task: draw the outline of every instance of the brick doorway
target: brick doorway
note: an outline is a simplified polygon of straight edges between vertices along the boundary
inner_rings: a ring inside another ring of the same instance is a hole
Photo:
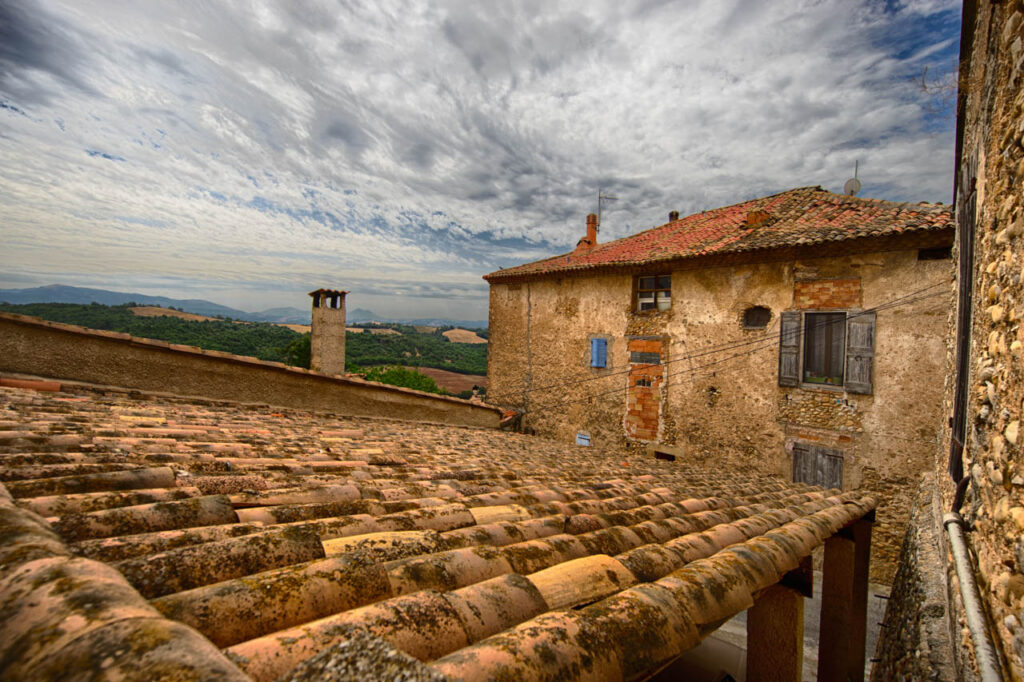
[[[659,337],[628,337],[629,365],[625,427],[626,436],[631,439],[645,441],[656,441],[659,437],[665,376],[663,360],[663,339]]]

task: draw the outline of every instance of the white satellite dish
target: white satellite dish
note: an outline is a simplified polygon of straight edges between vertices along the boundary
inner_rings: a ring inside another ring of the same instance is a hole
[[[861,183],[857,178],[859,167],[859,161],[855,161],[855,170],[854,177],[848,180],[844,185],[843,191],[845,195],[856,196],[861,189]]]

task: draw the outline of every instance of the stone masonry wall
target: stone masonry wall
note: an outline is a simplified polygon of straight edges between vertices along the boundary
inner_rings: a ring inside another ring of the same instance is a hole
[[[771,473],[793,480],[793,442],[808,440],[843,452],[843,488],[867,487],[879,495],[880,505],[873,544],[872,581],[887,583],[893,578],[908,511],[921,472],[928,470],[936,447],[942,388],[943,336],[948,304],[943,298],[920,300],[877,313],[873,395],[854,395],[833,387],[778,387],[779,313],[796,308],[797,299],[830,307],[872,307],[949,278],[950,261],[918,260],[914,250],[672,272],[672,308],[651,314],[633,312],[631,274],[552,278],[491,286],[488,401],[526,411],[525,428],[569,443],[585,432],[595,445],[640,451],[657,423],[658,442],[679,447],[686,458],[718,466]],[[636,372],[630,363],[630,347],[638,338],[661,338],[663,365],[654,368],[659,376],[657,400],[626,402],[636,391]],[[608,337],[608,368],[589,368],[590,337]],[[767,330],[744,329],[743,311],[759,305],[772,311]],[[628,438],[626,418],[645,428]],[[651,413],[644,419],[626,412],[643,408]]]
[[[900,557],[898,569],[875,651],[876,662],[871,671],[871,682],[888,682],[892,680],[934,680],[938,682],[951,682],[958,679],[952,656],[947,608],[948,601],[943,568],[944,546],[939,516],[940,510],[933,476],[927,475],[917,492]]]
[[[974,16],[965,17],[964,28],[974,27],[969,53],[961,55],[960,79],[962,146],[959,162],[961,190],[970,190],[971,168],[975,169],[976,209],[973,216],[975,255],[972,272],[973,286],[970,380],[964,469],[971,479],[961,511],[970,528],[968,539],[976,556],[980,588],[998,641],[1015,680],[1024,679],[1024,539],[1024,435],[1019,427],[1024,414],[1024,235],[1024,2],[1018,0],[999,2],[979,0]],[[954,486],[946,470],[950,434],[944,424],[944,440],[935,464],[946,510],[952,505]],[[947,383],[943,418],[952,413],[954,389],[955,318],[950,318]],[[959,630],[960,646],[968,652],[971,647],[964,631]]]

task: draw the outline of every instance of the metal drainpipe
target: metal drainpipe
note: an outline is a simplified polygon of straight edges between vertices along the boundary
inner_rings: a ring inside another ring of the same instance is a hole
[[[943,522],[948,537],[958,579],[968,627],[975,650],[975,658],[982,682],[1002,682],[1003,678],[999,660],[987,625],[964,534],[964,521],[958,513],[951,512],[944,515]]]

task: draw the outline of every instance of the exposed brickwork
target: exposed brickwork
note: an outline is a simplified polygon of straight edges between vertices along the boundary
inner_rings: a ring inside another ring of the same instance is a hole
[[[659,365],[631,363],[628,378],[627,403],[624,423],[627,437],[642,441],[654,441],[658,439],[661,423],[661,415],[663,402],[664,364]],[[627,350],[631,353],[653,353],[662,354],[663,344],[661,340],[645,339],[629,339]]]
[[[841,309],[860,308],[862,304],[862,291],[860,279],[831,279],[812,281],[797,281],[794,285],[794,307],[798,309]]]

